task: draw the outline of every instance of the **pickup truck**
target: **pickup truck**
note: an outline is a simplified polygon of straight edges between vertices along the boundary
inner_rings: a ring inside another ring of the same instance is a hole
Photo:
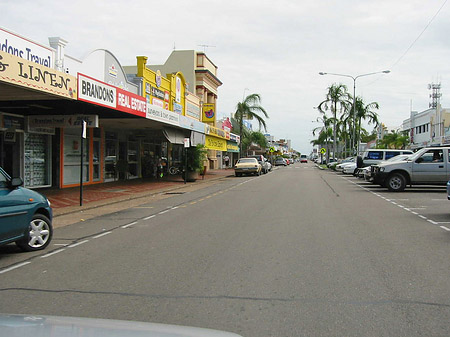
[[[450,147],[432,147],[430,148],[424,148],[404,160],[395,162],[384,162],[373,166],[373,182],[382,186],[387,187],[390,191],[399,192],[403,191],[407,185],[445,185],[449,181],[450,173]]]

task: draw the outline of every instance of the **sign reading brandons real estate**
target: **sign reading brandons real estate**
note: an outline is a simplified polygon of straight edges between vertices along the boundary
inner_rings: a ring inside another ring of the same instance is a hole
[[[0,81],[5,82],[24,87],[71,99],[76,99],[77,97],[76,78],[65,73],[28,61],[16,56],[0,51]]]
[[[116,87],[97,80],[82,74],[78,74],[78,98],[79,100],[95,104],[112,108],[116,109],[117,96],[117,92]]]

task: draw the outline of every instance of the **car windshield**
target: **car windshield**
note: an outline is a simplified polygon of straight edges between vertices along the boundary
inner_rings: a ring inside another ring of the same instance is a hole
[[[7,187],[8,184],[8,180],[6,176],[0,171],[0,187]]]
[[[410,154],[406,155],[399,155],[392,157],[385,161],[388,162],[393,162],[406,160],[412,155]]]

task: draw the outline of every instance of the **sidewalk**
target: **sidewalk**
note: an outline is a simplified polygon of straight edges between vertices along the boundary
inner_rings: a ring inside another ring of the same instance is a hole
[[[180,176],[168,176],[160,180],[150,179],[137,179],[83,186],[83,206],[80,206],[80,187],[61,189],[51,189],[39,191],[50,200],[55,217],[62,215],[112,204],[127,200],[144,197],[144,196],[178,189],[186,186],[200,184],[203,182],[223,178],[228,176],[235,175],[233,169],[224,169],[222,170],[214,170],[207,172],[204,178],[200,175],[197,181],[184,184],[184,182]]]

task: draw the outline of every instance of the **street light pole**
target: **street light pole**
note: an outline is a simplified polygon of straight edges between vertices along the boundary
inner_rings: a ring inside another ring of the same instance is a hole
[[[377,74],[386,73],[384,74],[390,73],[390,70],[385,70],[383,71],[375,72],[353,76],[345,74],[331,73],[323,72],[319,72],[319,75],[333,75],[337,76],[348,77],[352,79],[354,84],[353,87],[353,134],[351,146],[356,155],[358,155],[359,147],[359,137],[360,131],[359,129],[358,136],[357,146],[355,150],[356,127],[356,80],[360,77],[372,75]]]

